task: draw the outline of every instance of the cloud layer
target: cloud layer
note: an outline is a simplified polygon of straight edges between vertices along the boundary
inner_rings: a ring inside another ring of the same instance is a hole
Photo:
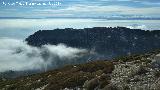
[[[43,47],[39,48],[29,46],[24,42],[20,40],[5,38],[1,38],[0,41],[0,72],[2,72],[10,70],[16,71],[33,70],[47,70],[51,68],[56,68],[60,66],[62,66],[68,63],[73,63],[79,58],[83,56],[83,54],[87,52],[87,51],[83,49],[79,49],[70,47],[68,47],[62,44],[56,45],[44,45]]]
[[[158,0],[57,0],[55,1],[59,1],[63,4],[59,6],[11,6],[5,6],[1,5],[0,8],[1,9],[0,14],[1,17],[7,16],[26,17],[73,17],[92,16],[90,17],[102,16],[121,15],[141,15],[145,16],[158,17],[160,14],[159,12],[157,12],[160,8],[160,1]],[[5,2],[11,2],[11,0],[5,0]],[[48,0],[46,1],[42,1],[45,2],[51,1],[53,0]],[[1,3],[4,0],[0,0]],[[15,1],[19,1],[21,0],[17,0]],[[39,0],[37,0],[38,3]],[[33,1],[35,0],[30,0]]]

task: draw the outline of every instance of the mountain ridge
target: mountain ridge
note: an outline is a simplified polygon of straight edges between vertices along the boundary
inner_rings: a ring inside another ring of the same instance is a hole
[[[118,56],[142,53],[148,52],[159,48],[160,46],[160,31],[156,30],[151,31],[147,30],[147,31],[139,29],[131,29],[124,27],[113,27],[115,28],[109,27],[95,27],[93,28],[76,29],[70,28],[61,29],[47,30],[40,30],[31,35],[27,38],[26,39],[27,43],[32,46],[37,46],[39,47],[46,44],[56,45],[60,43],[66,44],[66,45],[71,47],[82,48],[95,51],[103,57],[103,56],[105,57],[100,59],[107,59],[105,58],[111,59]]]

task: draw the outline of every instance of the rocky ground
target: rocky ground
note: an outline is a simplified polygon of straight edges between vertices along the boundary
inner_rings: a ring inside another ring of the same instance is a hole
[[[66,66],[62,68],[51,71],[45,72],[46,73],[37,74],[25,77],[20,77],[16,79],[11,80],[1,79],[0,82],[0,90],[160,90],[160,51],[155,51],[153,52],[147,53],[140,55],[135,55],[124,57],[120,57],[110,61],[106,60],[102,60],[91,62],[85,64],[71,65]]]

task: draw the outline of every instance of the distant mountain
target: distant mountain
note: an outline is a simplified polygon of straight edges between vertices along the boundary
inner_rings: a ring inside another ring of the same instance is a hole
[[[83,17],[79,16],[80,17],[56,17],[58,16],[54,17],[0,17],[0,19],[97,19],[112,20],[160,20],[160,17],[152,17],[138,16],[125,16],[121,15],[123,16],[107,16],[109,17],[105,16],[91,17],[86,17],[88,16]]]
[[[40,71],[37,70],[33,70],[21,71],[16,71],[8,70],[10,71],[0,72],[0,80],[1,78],[4,79],[2,78],[7,79],[13,79],[18,77],[32,75],[33,74],[45,72],[43,71],[38,70]]]
[[[109,27],[96,27],[92,28],[77,29],[69,28],[62,29],[48,30],[40,30],[29,36],[26,40],[29,45],[41,47],[40,46],[47,44],[56,45],[60,43],[63,43],[69,46],[79,48],[83,48],[97,52],[100,55],[99,58],[105,58],[110,59],[114,57],[125,55],[135,54],[142,53],[154,50],[160,48],[160,32],[159,30],[155,30],[151,31],[147,30],[148,31],[137,29],[131,29],[124,27],[113,27],[115,28]]]
[[[42,18],[30,17],[0,17],[0,19],[44,19]]]
[[[21,19],[25,17],[23,17],[0,17],[0,19]]]

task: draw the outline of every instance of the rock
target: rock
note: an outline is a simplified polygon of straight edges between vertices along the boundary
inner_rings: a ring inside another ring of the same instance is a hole
[[[119,90],[117,86],[110,84],[108,85],[107,85],[101,90]]]
[[[98,78],[94,78],[90,80],[85,82],[83,86],[86,90],[93,90],[99,85],[99,81]]]

